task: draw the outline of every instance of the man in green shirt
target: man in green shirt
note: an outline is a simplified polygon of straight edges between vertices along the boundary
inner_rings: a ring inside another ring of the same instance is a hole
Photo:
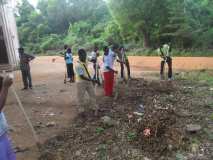
[[[161,58],[162,58],[161,62],[161,66],[160,71],[161,79],[164,79],[164,71],[165,63],[169,64],[168,65],[168,80],[172,80],[172,62],[171,53],[172,49],[171,48],[171,44],[169,43],[170,44],[165,44],[161,46],[160,47],[158,50],[158,52]]]

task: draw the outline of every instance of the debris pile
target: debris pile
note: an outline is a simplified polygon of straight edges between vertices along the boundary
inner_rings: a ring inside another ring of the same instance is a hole
[[[72,159],[79,160],[114,159],[118,160],[129,159],[144,159],[152,155],[152,157],[150,158],[159,159],[165,156],[171,156],[173,152],[185,148],[188,144],[185,131],[178,121],[178,117],[176,113],[175,104],[180,102],[174,100],[174,95],[178,90],[174,81],[172,85],[171,82],[148,82],[140,79],[138,80],[131,80],[128,84],[128,89],[124,95],[122,89],[122,96],[115,101],[111,99],[100,98],[98,103],[100,107],[99,117],[95,117],[90,111],[84,113],[84,116],[78,116],[69,128],[58,136],[50,140],[44,145],[42,150],[44,151],[39,160],[65,160]]]

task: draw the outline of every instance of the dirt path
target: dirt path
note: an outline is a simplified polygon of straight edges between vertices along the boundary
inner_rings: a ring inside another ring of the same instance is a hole
[[[173,66],[174,70],[192,70],[209,69],[213,69],[213,57],[209,58],[211,57],[174,57],[173,60]],[[160,58],[158,57],[142,57],[137,56],[133,57],[129,57],[131,65],[132,65],[134,69],[140,70],[141,68],[145,71],[149,70],[154,71],[152,70],[158,71],[160,66]]]
[[[22,86],[20,73],[16,72],[15,86],[19,96],[42,142],[54,136],[65,127],[68,126],[76,114],[76,94],[75,84],[70,85],[65,85],[63,84],[65,69],[64,61],[62,57],[37,57],[35,61],[32,64],[32,75],[34,83],[34,89],[27,91],[21,91]],[[17,153],[18,160],[36,160],[38,155],[35,149],[35,144],[30,130],[22,114],[17,107],[17,103],[11,91],[10,93],[5,111],[8,121],[11,126],[10,133],[15,146],[24,151]],[[139,77],[147,75],[147,72],[158,72],[159,69],[160,57],[130,57],[130,62],[133,71],[133,75]],[[174,58],[174,70],[186,70],[213,69],[213,58],[201,58]]]

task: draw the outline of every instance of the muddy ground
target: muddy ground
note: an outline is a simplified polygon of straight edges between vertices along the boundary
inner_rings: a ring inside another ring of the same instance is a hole
[[[34,89],[24,92],[20,90],[21,86],[20,73],[16,73],[15,87],[32,122],[36,130],[43,145],[42,157],[35,147],[35,143],[31,132],[22,114],[17,107],[17,103],[11,91],[5,111],[9,122],[11,126],[10,132],[17,154],[18,160],[35,160],[39,158],[48,160],[56,158],[61,159],[140,159],[144,157],[152,159],[165,159],[168,157],[174,159],[179,156],[192,158],[200,156],[200,159],[212,159],[212,138],[213,128],[211,116],[212,108],[212,92],[207,84],[193,84],[183,81],[175,81],[171,84],[167,82],[159,82],[157,77],[155,76],[159,66],[159,58],[141,58],[135,57],[130,59],[134,71],[133,76],[135,80],[130,81],[128,85],[120,85],[119,93],[123,93],[118,100],[112,102],[108,99],[103,98],[102,89],[98,89],[99,105],[101,109],[98,117],[91,116],[89,111],[86,118],[77,116],[76,111],[75,84],[63,85],[64,71],[64,66],[63,59],[58,57],[40,57],[32,63],[32,71],[34,82]],[[175,58],[174,68],[178,70],[213,68],[212,59],[205,58],[201,61],[197,58],[188,59],[184,58]],[[142,103],[145,107],[145,113],[140,122],[138,123],[138,118],[134,116],[128,120],[134,110]],[[191,135],[185,132],[186,125],[192,123],[202,125],[202,130],[195,134]],[[101,118],[106,115],[111,117],[115,123],[112,127],[107,127],[101,123]],[[151,129],[151,136],[143,138],[143,132],[146,128]],[[168,89],[168,85],[172,85],[173,90]],[[196,153],[190,150],[196,148]],[[162,120],[157,118],[162,115]],[[141,79],[142,76],[146,81]]]

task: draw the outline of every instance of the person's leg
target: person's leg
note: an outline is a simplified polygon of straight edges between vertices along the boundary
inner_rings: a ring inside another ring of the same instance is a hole
[[[79,107],[78,110],[79,113],[86,111],[85,110],[84,104],[85,105],[84,101],[84,97],[86,88],[84,84],[84,82],[81,82],[76,84],[77,88],[77,102]]]
[[[160,75],[162,80],[164,77],[164,69],[165,61],[163,59],[161,62]]]
[[[96,73],[98,84],[99,82],[99,86],[100,84],[101,86],[100,77],[99,71],[100,73],[99,65],[95,66],[97,67],[96,72],[98,73]]]
[[[110,96],[109,90],[110,86],[110,72],[104,72],[104,86],[105,96]]]
[[[113,92],[114,82],[114,72],[112,71],[108,72],[110,73],[109,76],[109,96],[113,96]]]
[[[75,75],[73,67],[73,64],[71,64],[70,70],[71,68],[70,72],[71,70],[71,78],[72,82],[75,82]]]
[[[90,99],[91,104],[90,108],[94,110],[95,111],[99,110],[98,109],[96,102],[96,98],[95,91],[93,86],[90,82],[88,83],[87,81],[87,89],[86,89],[89,96],[89,101]]]
[[[123,80],[124,76],[124,67],[123,63],[120,63],[121,71],[121,77]]]
[[[21,70],[23,83],[24,87],[24,89],[27,89],[28,87],[28,82],[27,75],[27,71],[25,70]]]
[[[168,67],[168,78],[171,79],[172,79],[172,59],[169,57],[167,61]]]
[[[14,151],[13,151],[11,143],[7,135],[6,134],[0,137],[0,160],[16,160],[16,157]]]
[[[70,80],[71,80],[71,65],[69,64],[67,64],[67,75]]]
[[[128,74],[128,78],[131,78],[131,74],[129,61],[126,61],[126,65]]]
[[[27,78],[29,82],[29,87],[32,88],[33,87],[32,82],[31,71],[29,69],[27,72]]]
[[[96,76],[97,72],[96,67],[96,63],[93,63],[93,67],[94,71],[93,79],[96,80],[97,77]]]

